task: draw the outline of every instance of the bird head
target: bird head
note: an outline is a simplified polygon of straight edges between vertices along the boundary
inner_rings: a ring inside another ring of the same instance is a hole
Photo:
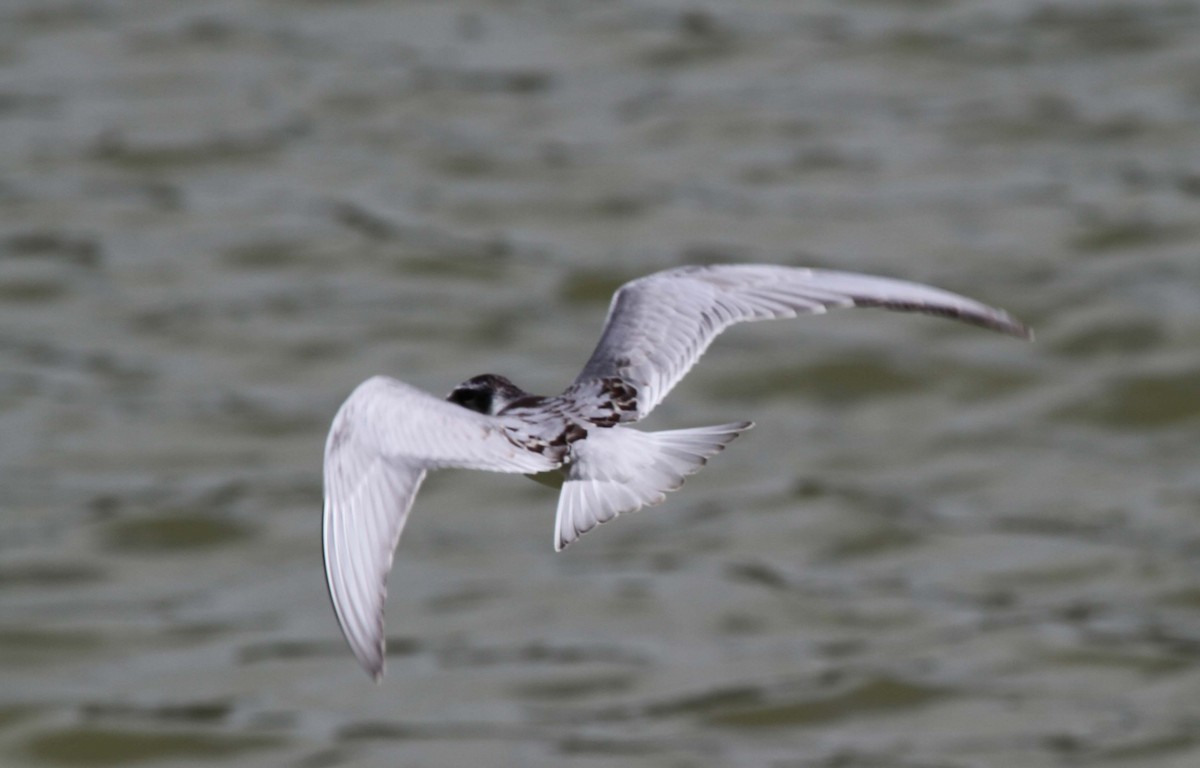
[[[530,394],[518,387],[505,377],[494,374],[483,374],[464,381],[453,389],[445,399],[471,410],[488,415],[495,415],[502,411],[507,405]]]

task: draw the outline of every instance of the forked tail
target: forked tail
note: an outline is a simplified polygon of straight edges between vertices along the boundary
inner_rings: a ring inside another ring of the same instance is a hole
[[[555,550],[560,551],[597,525],[612,520],[620,514],[663,502],[666,492],[678,489],[687,476],[697,471],[742,432],[754,427],[752,421],[672,431],[644,432],[628,427],[596,428],[589,430],[587,438],[574,444],[573,461],[568,465],[558,505],[555,534]]]

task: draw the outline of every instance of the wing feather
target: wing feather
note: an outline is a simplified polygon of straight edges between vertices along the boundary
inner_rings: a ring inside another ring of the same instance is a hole
[[[442,400],[391,378],[375,377],[360,384],[335,415],[326,445],[324,470],[325,488],[323,524],[325,570],[330,595],[339,624],[357,660],[377,679],[382,675],[384,663],[383,607],[386,596],[385,581],[411,505],[428,469],[456,467],[502,472],[531,473],[547,471],[557,466],[553,461],[518,446],[507,438],[504,418],[484,415]]]
[[[666,270],[629,282],[615,292],[599,343],[574,383],[573,388],[612,377],[625,381],[637,390],[637,409],[621,419],[628,422],[645,417],[692,367],[719,333],[737,323],[797,317],[802,314],[819,314],[838,307],[874,307],[946,317],[1023,338],[1032,338],[1029,330],[1005,312],[957,294],[913,282],[837,271],[766,265],[713,265]]]

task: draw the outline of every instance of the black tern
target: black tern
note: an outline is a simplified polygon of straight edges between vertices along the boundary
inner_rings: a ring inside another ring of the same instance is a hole
[[[383,676],[385,582],[408,513],[427,471],[451,467],[524,474],[543,479],[553,471],[561,481],[553,546],[559,551],[599,524],[661,501],[753,423],[746,421],[691,429],[645,432],[627,426],[647,416],[689,370],[721,331],[737,323],[819,314],[838,307],[874,307],[946,317],[1026,339],[1032,332],[1005,312],[956,294],[913,282],[829,270],[744,264],[681,267],[652,274],[625,284],[615,292],[598,345],[573,383],[558,396],[535,396],[495,373],[476,376],[455,387],[444,400],[391,378],[375,375],[358,386],[335,414],[325,447],[323,532],[326,578],[338,622],[357,660],[377,680]]]

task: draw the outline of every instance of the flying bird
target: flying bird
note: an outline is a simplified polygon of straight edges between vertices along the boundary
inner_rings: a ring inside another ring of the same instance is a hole
[[[1003,311],[953,293],[917,283],[838,271],[766,265],[743,264],[681,267],[656,273],[626,283],[614,293],[600,340],[578,376],[560,395],[531,395],[501,375],[483,373],[456,386],[444,400],[389,377],[375,376],[361,383],[337,411],[326,442],[324,464],[323,548],[328,589],[339,624],[357,660],[377,681],[383,675],[385,580],[410,509],[428,470],[459,468],[526,474],[542,481],[552,476],[561,481],[553,544],[560,551],[597,525],[661,501],[753,423],[746,421],[681,430],[646,432],[629,426],[648,415],[698,360],[718,334],[733,324],[822,313],[837,307],[873,307],[947,317],[1022,338],[1033,338],[1030,330]]]

